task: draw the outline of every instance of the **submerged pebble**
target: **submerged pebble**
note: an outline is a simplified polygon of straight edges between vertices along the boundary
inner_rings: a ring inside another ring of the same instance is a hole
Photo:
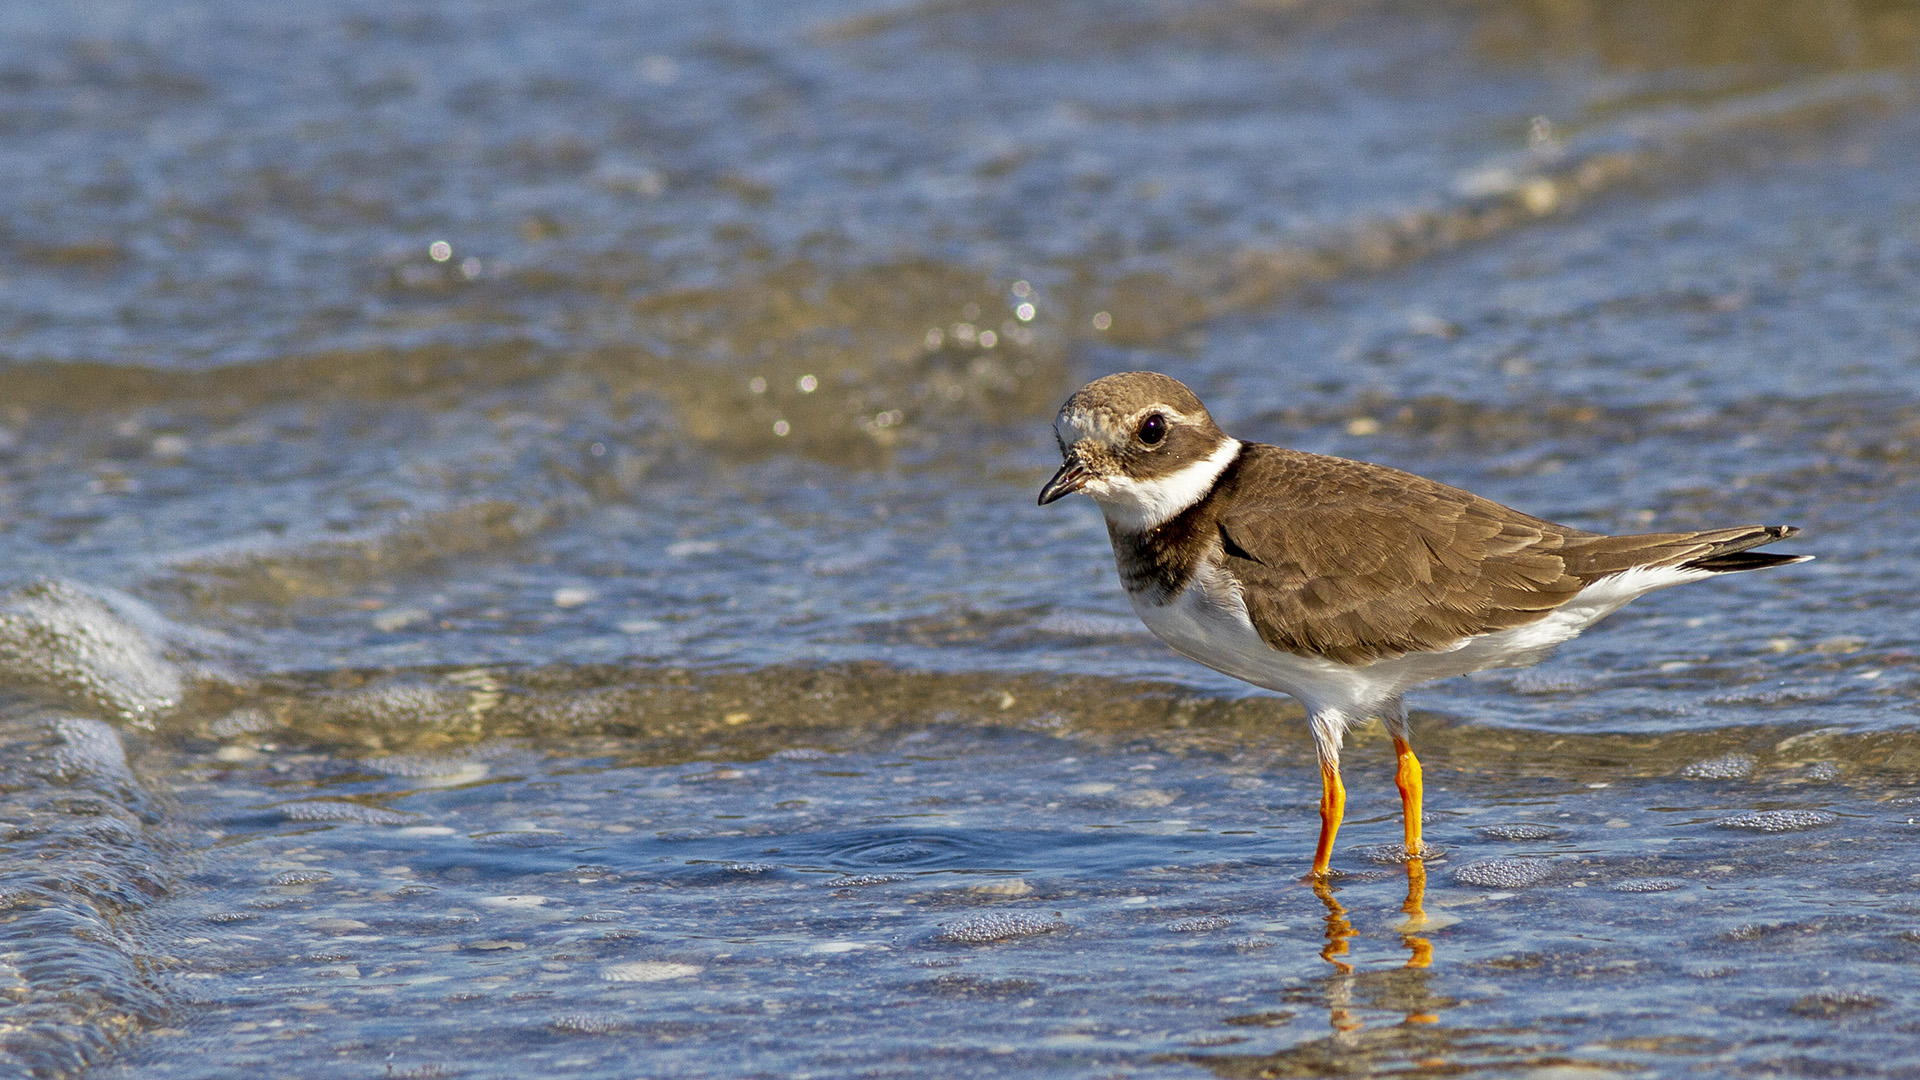
[[[1535,884],[1545,879],[1552,870],[1547,859],[1493,858],[1472,863],[1458,868],[1453,872],[1454,881],[1462,884],[1492,888],[1515,888]]]
[[[969,917],[943,924],[934,936],[935,941],[966,944],[983,944],[1054,932],[1068,928],[1066,923],[1054,918],[1021,912],[992,913]]]
[[[1714,823],[1718,828],[1751,830],[1771,833],[1792,831],[1829,825],[1837,821],[1839,816],[1829,812],[1808,810],[1769,810],[1751,812],[1723,819]]]
[[[1756,759],[1750,755],[1742,753],[1729,753],[1720,756],[1689,764],[1679,772],[1682,777],[1692,779],[1738,779],[1751,776],[1757,765]]]

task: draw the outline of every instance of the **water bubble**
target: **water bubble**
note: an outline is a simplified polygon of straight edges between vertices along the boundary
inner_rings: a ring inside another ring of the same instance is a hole
[[[1016,977],[999,979],[961,974],[944,974],[920,986],[923,990],[944,996],[999,999],[1032,998],[1045,990],[1044,984],[1036,980]]]
[[[162,645],[144,626],[166,626],[165,619],[133,600],[62,581],[45,580],[26,585],[0,597],[0,682],[19,687],[42,687],[66,697],[75,697],[128,719],[141,719],[173,707],[184,691],[183,673],[162,655]]]
[[[407,627],[428,621],[432,618],[431,612],[419,607],[402,607],[379,613],[372,620],[375,629],[383,633],[394,633]]]
[[[1200,916],[1168,922],[1164,928],[1169,931],[1179,933],[1207,932],[1226,928],[1231,924],[1231,920],[1221,916]]]
[[[1349,854],[1368,862],[1383,865],[1398,865],[1406,863],[1410,857],[1405,845],[1401,843],[1387,843],[1385,844],[1360,846],[1348,849]],[[1438,849],[1424,848],[1424,854],[1429,857],[1439,855]]]
[[[1616,883],[1611,887],[1613,891],[1625,893],[1652,893],[1676,890],[1683,887],[1683,883],[1672,879],[1648,878],[1624,880]]]
[[[476,901],[479,906],[500,909],[528,909],[544,906],[550,898],[535,894],[510,894],[484,897]]]
[[[768,385],[767,381],[764,377],[756,376],[750,379],[748,383],[748,388],[751,393],[758,395],[766,392]]]
[[[1457,868],[1453,873],[1454,881],[1463,884],[1491,888],[1519,888],[1539,883],[1551,874],[1551,866],[1546,859],[1495,858],[1476,862]]]
[[[620,1016],[592,1014],[567,1014],[549,1021],[548,1027],[558,1033],[578,1035],[600,1035],[626,1032],[632,1028],[632,1022]]]
[[[447,262],[452,256],[452,245],[445,241],[436,241],[430,244],[428,251],[430,258],[436,262]]]
[[[1031,303],[1020,303],[1015,309],[1015,315],[1021,322],[1029,322],[1035,317],[1036,311],[1035,306]]]
[[[411,779],[484,778],[487,773],[487,766],[473,755],[455,752],[442,755],[420,755],[404,754],[362,759],[356,764],[365,769],[385,776]]]
[[[797,381],[797,387],[802,394],[811,394],[818,388],[819,382],[818,378],[812,374],[804,374]]]
[[[980,333],[978,339],[981,348],[986,349],[992,349],[998,344],[998,336],[993,330],[987,330]]]
[[[330,872],[322,870],[298,870],[282,872],[270,879],[270,884],[276,886],[296,886],[324,882],[330,880],[332,876]]]
[[[672,84],[678,80],[680,73],[679,63],[672,57],[659,54],[651,54],[641,58],[635,65],[636,70],[642,79],[651,84],[663,86]]]
[[[839,888],[866,887],[903,882],[910,880],[907,876],[890,874],[859,874],[839,877],[827,882],[828,887]]]
[[[967,917],[943,925],[934,936],[934,940],[948,943],[971,944],[985,944],[1024,937],[1050,933],[1066,929],[1068,924],[1055,918],[1021,912],[1000,912]]]
[[[1813,1018],[1834,1018],[1879,1010],[1890,1004],[1887,999],[1861,991],[1850,990],[1820,992],[1804,996],[1789,1006],[1788,1011],[1799,1016]]]
[[[693,964],[650,961],[635,961],[609,965],[601,969],[601,977],[607,981],[622,982],[657,982],[696,976],[702,973],[703,968]]]
[[[791,431],[791,426],[789,422],[783,419],[775,422],[772,427],[773,433],[778,437],[786,437]]]
[[[106,723],[93,719],[74,717],[60,717],[52,721],[51,728],[65,743],[55,755],[55,763],[61,772],[91,774],[131,786],[136,783],[127,765],[124,747],[117,731]]]
[[[1101,311],[1094,314],[1092,318],[1091,323],[1094,329],[1100,331],[1104,331],[1110,328],[1112,324],[1112,317],[1110,313],[1105,311]]]
[[[1515,841],[1538,841],[1550,839],[1558,835],[1560,830],[1553,826],[1536,823],[1512,823],[1484,827],[1477,830],[1483,837],[1494,840]]]
[[[475,843],[491,846],[524,849],[546,848],[571,843],[572,838],[563,833],[535,831],[509,831],[481,835],[473,838]]]
[[[1021,299],[1025,299],[1032,295],[1032,286],[1027,280],[1017,280],[1012,284],[1011,291],[1014,296]]]
[[[1723,819],[1714,823],[1719,828],[1751,830],[1771,833],[1792,831],[1829,825],[1837,821],[1839,816],[1828,812],[1809,810],[1770,810],[1751,812]]]
[[[394,811],[352,803],[322,800],[311,800],[281,804],[275,808],[290,821],[354,823],[376,825],[401,825],[413,823],[416,819]]]
[[[1728,753],[1717,757],[1689,764],[1679,772],[1682,777],[1692,779],[1737,779],[1751,776],[1757,764],[1756,759],[1750,755],[1741,753]]]

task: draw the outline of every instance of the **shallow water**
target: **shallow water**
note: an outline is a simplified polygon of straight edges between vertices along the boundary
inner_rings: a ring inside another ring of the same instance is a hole
[[[1,1056],[24,1075],[1051,1075],[1260,1076],[1549,1071],[1823,1075],[1910,1071],[1920,932],[1914,514],[1920,509],[1919,17],[1903,5],[1739,5],[1129,3],[443,6],[322,2],[291,10],[137,3],[0,10],[0,594]],[[1535,669],[1452,680],[1414,693],[1435,857],[1411,897],[1383,736],[1357,732],[1334,889],[1305,887],[1319,789],[1298,708],[1192,666],[1153,643],[1126,607],[1090,504],[1031,505],[1052,464],[1051,411],[1086,377],[1135,366],[1188,380],[1236,435],[1406,466],[1573,525],[1613,531],[1788,521],[1818,562],[1649,597]]]

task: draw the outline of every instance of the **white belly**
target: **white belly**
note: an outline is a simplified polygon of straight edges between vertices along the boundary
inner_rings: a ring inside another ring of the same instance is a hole
[[[1313,713],[1338,712],[1348,721],[1363,719],[1416,684],[1491,668],[1529,666],[1545,658],[1553,649],[1634,598],[1656,589],[1712,576],[1710,571],[1633,570],[1596,582],[1542,618],[1525,626],[1464,638],[1437,652],[1415,653],[1356,666],[1279,651],[1266,644],[1252,624],[1236,585],[1224,573],[1204,567],[1186,589],[1167,604],[1156,604],[1144,593],[1129,594],[1135,610],[1150,631],[1180,654],[1248,683],[1294,696]]]

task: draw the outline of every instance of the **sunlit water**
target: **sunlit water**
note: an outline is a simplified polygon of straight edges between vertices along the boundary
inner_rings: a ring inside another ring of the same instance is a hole
[[[1915,513],[1920,513],[1920,115],[1912,13],[1869,3],[1725,12],[1721,5],[1128,3],[439,6],[14,5],[0,24],[0,847],[0,1061],[31,1076],[1365,1075],[1374,1072],[1898,1073],[1912,1056],[1920,935]],[[1188,380],[1235,435],[1406,466],[1573,525],[1615,531],[1792,522],[1817,562],[1649,597],[1535,669],[1452,680],[1413,695],[1435,856],[1414,874],[1390,856],[1399,809],[1380,732],[1357,732],[1347,768],[1353,798],[1330,892],[1305,886],[1319,781],[1297,707],[1196,668],[1155,644],[1128,611],[1090,504],[1032,505],[1052,465],[1051,410],[1086,377],[1136,366]]]

